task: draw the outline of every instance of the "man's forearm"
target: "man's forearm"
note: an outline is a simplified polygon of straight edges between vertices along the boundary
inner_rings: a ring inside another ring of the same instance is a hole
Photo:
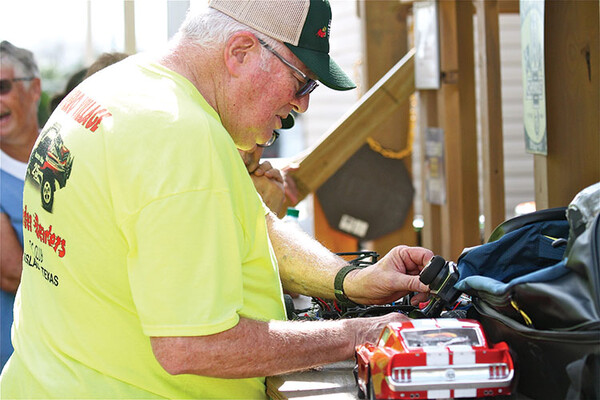
[[[337,271],[347,263],[342,258],[337,256],[305,233],[296,231],[285,226],[283,222],[268,214],[267,219],[269,230],[269,236],[278,260],[281,281],[285,289],[291,292],[317,297],[334,298],[333,284]]]
[[[392,319],[402,318],[398,315],[375,318],[361,318],[333,321],[276,321],[264,322],[241,318],[239,323],[231,329],[214,335],[198,337],[181,337],[151,338],[152,348],[157,359],[166,371],[174,375],[181,374],[193,374],[224,378],[245,378],[275,375],[348,359],[353,356],[355,344],[375,340],[385,324]]]

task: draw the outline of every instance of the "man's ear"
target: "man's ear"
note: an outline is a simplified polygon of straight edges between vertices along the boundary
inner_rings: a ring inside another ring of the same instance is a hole
[[[41,97],[41,91],[42,93],[41,86],[41,80],[38,78],[34,78],[30,83],[29,89],[29,93],[30,93],[32,97],[34,102],[37,102]]]
[[[260,55],[260,44],[257,39],[252,33],[245,31],[240,31],[232,35],[227,42],[224,51],[224,59],[226,67],[232,76],[239,76],[242,70],[252,64]]]

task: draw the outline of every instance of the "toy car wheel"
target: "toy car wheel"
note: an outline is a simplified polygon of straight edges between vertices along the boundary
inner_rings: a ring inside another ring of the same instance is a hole
[[[47,211],[51,212],[54,198],[54,190],[55,192],[54,182],[53,178],[49,178],[45,173],[42,180],[41,188],[40,193],[41,191],[41,199],[43,208]]]
[[[356,364],[353,369],[353,374],[355,381],[356,383],[357,381],[357,398],[362,399],[360,400],[365,399],[366,395],[365,394],[358,383],[359,382],[358,375],[358,364]]]
[[[372,382],[371,375],[370,371],[369,370],[367,387],[368,395],[368,400],[386,400],[381,398],[376,397],[375,390],[374,392],[374,387]]]
[[[359,388],[357,390],[357,398],[362,400],[366,398],[366,396],[364,392]]]
[[[419,278],[422,283],[428,285],[432,282],[442,269],[445,265],[445,261],[442,257],[434,256],[430,261],[426,267],[422,270]]]
[[[369,381],[369,383],[368,387],[369,393],[368,400],[375,400],[377,399],[374,391],[373,386],[371,383],[371,381]]]

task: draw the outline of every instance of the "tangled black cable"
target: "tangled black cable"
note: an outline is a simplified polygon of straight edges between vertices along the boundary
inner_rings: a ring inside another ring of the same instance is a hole
[[[383,315],[392,312],[398,311],[408,313],[415,307],[410,305],[408,299],[402,299],[401,301],[383,305],[358,305],[349,307],[342,305],[335,300],[328,300],[317,297],[311,297],[312,306],[308,308],[302,309],[289,309],[290,305],[293,308],[293,303],[291,299],[285,303],[288,308],[288,318],[299,320],[310,320],[333,319],[367,317]],[[335,253],[339,256],[344,257],[355,257],[347,262],[349,263],[364,268],[373,264],[377,261],[379,254],[374,251],[361,251],[357,252],[349,252]]]

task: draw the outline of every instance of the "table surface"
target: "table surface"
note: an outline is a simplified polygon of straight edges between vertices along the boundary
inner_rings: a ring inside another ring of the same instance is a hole
[[[357,399],[358,388],[352,371],[355,364],[354,360],[330,364],[318,368],[305,371],[286,374],[267,378],[267,393],[273,400],[296,399],[312,399],[316,400],[327,399],[338,400]]]
[[[358,388],[352,371],[355,364],[354,359],[342,362],[329,364],[322,367],[306,371],[293,373],[270,377],[267,378],[267,395],[274,400],[294,400],[298,399],[302,400],[351,400],[358,399]],[[528,397],[519,393],[515,393],[509,397],[512,400],[533,400]]]
[[[267,393],[273,400],[301,399],[308,400],[351,400],[358,399],[358,387],[353,372],[355,360],[351,359],[346,361],[330,364],[310,370],[269,377],[266,379]],[[310,306],[310,298],[302,296],[293,299],[297,309],[305,308]],[[511,400],[532,400],[520,394],[512,394]]]

